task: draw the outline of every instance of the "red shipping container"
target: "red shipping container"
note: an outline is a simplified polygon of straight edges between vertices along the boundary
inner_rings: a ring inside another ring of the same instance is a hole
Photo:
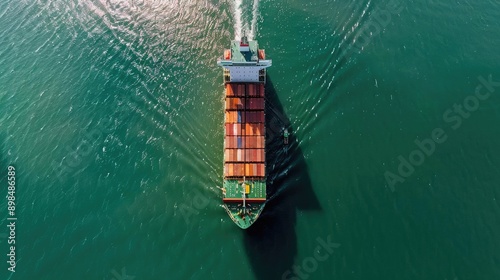
[[[254,162],[264,162],[264,149],[252,149],[252,153],[254,154],[253,159]]]
[[[237,84],[231,84],[232,92],[233,92],[233,96],[238,96],[238,88]]]
[[[248,161],[253,162],[257,162],[259,161],[258,156],[257,149],[249,149],[247,150],[249,155],[250,160]]]
[[[255,84],[248,84],[247,95],[248,96],[254,97],[257,96],[256,88],[257,90],[257,88]]]
[[[264,108],[264,99],[259,97],[260,98],[247,98],[246,101],[246,105],[245,105],[247,110],[263,110]]]
[[[258,171],[259,177],[265,177],[265,166],[264,164],[259,164],[258,169]]]
[[[246,149],[245,152],[245,156],[246,162],[251,162],[255,161],[255,158],[253,153],[253,149]]]
[[[246,140],[246,146],[245,146],[247,149],[252,148],[257,148],[257,141],[258,143],[257,137],[253,136],[247,136],[246,138],[247,142]]]
[[[226,123],[226,135],[231,136],[235,136],[240,135],[241,129],[241,125],[236,123]]]
[[[225,139],[225,143],[226,147],[224,148],[231,149],[244,148],[246,140],[245,137],[239,136],[226,136]]]
[[[264,123],[264,111],[247,111],[246,113],[246,117],[247,123]]]
[[[257,111],[258,119],[257,117],[258,122],[263,123],[265,123],[265,115],[264,111],[259,111],[258,113]]]
[[[230,148],[237,148],[237,137],[235,136],[230,136],[230,140],[231,146]]]

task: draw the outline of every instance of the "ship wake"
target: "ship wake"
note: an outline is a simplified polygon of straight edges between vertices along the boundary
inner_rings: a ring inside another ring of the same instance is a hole
[[[249,40],[253,40],[257,32],[257,28],[258,18],[260,16],[259,11],[259,0],[253,0],[253,4],[249,7],[245,6],[242,0],[235,0],[233,4],[233,12],[234,24],[235,40],[240,40],[242,35],[243,31],[248,30],[248,34],[247,35]],[[246,10],[251,10],[251,16],[247,21],[244,15]]]

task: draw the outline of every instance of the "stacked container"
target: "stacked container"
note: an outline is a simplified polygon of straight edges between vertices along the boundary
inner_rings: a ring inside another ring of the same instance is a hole
[[[225,134],[224,173],[225,177],[235,179],[249,178],[261,179],[265,177],[265,140],[264,85],[261,83],[226,83],[225,112]]]

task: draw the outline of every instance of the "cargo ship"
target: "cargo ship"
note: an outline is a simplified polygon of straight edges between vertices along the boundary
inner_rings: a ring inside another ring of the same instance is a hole
[[[244,34],[240,40],[233,40],[229,49],[224,50],[223,56],[216,63],[223,68],[223,79],[225,90],[225,114],[224,123],[225,127],[224,148],[224,172],[222,192],[222,197],[223,206],[231,219],[242,229],[248,228],[258,219],[264,208],[266,201],[266,191],[265,138],[266,134],[265,121],[265,96],[266,68],[272,66],[272,61],[267,59],[263,49],[259,49],[257,41],[249,40]]]

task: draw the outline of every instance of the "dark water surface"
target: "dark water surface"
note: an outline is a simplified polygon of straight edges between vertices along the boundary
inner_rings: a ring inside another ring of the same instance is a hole
[[[263,1],[259,2],[256,38],[272,60],[267,88],[268,146],[269,202],[261,219],[248,231],[239,230],[223,211],[218,187],[222,184],[223,136],[223,92],[221,72],[215,62],[235,34],[233,1],[76,0],[0,1],[0,152],[1,182],[0,279],[283,279],[467,279],[500,279],[500,83],[500,3],[496,1],[324,1]],[[9,163],[16,167],[16,273],[8,272],[7,173]],[[293,132],[291,145],[284,150],[277,132],[286,125]],[[253,1],[245,0],[242,5],[242,22],[251,23]]]

